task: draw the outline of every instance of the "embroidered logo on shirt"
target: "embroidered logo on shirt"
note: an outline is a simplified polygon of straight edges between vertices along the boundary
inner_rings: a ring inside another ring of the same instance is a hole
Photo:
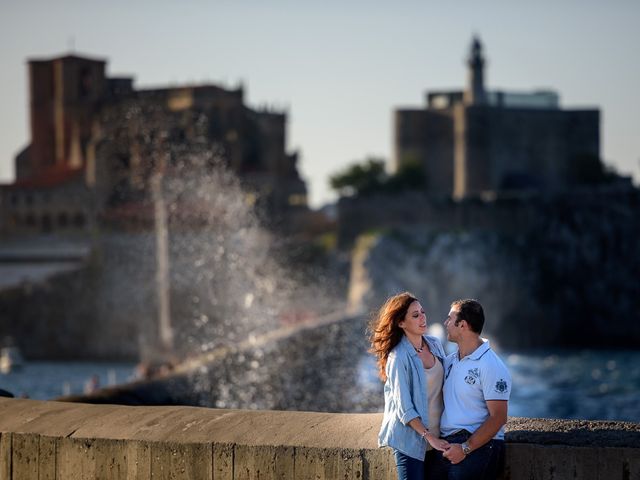
[[[495,383],[495,391],[499,393],[504,393],[506,392],[508,388],[508,384],[507,383],[504,379],[501,379]]]
[[[476,382],[479,378],[479,372],[478,368],[476,368],[468,370],[468,374],[465,378],[465,382],[471,385],[475,384]]]

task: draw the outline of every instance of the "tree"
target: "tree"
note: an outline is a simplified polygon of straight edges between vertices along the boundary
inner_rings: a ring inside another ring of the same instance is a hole
[[[365,195],[372,192],[382,190],[387,180],[387,175],[384,168],[385,163],[383,159],[368,157],[362,164],[356,163],[349,166],[345,169],[330,176],[330,186],[342,196]]]
[[[426,176],[422,165],[419,160],[412,158],[404,158],[395,174],[389,177],[386,186],[388,191],[397,192],[409,190],[423,190],[427,187]]]
[[[410,190],[424,190],[426,186],[426,177],[421,164],[418,160],[410,159],[404,159],[396,173],[391,175],[387,174],[384,167],[385,161],[379,158],[369,157],[361,164],[356,163],[349,166],[344,170],[336,173],[330,177],[330,186],[342,196],[361,196],[376,193],[398,193]]]

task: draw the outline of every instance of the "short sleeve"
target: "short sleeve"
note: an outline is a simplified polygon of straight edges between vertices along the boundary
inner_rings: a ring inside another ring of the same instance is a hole
[[[512,380],[508,370],[501,360],[494,357],[492,361],[488,362],[483,369],[482,384],[483,394],[485,400],[509,400],[512,384]]]

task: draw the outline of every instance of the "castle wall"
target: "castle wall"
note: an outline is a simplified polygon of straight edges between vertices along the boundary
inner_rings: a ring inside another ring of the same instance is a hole
[[[45,187],[21,185],[0,188],[1,204],[0,215],[3,219],[0,232],[5,233],[23,234],[46,233],[54,231],[63,232],[71,232],[86,231],[90,228],[93,215],[93,205],[91,191],[85,186],[81,175],[76,175],[75,178],[58,185]]]
[[[458,175],[456,194],[458,198],[480,194],[486,191],[533,189],[551,191],[563,189],[573,183],[572,172],[576,171],[574,165],[583,156],[599,157],[599,114],[598,110],[571,111],[535,109],[525,109],[466,106],[464,110],[464,120],[456,116],[456,122],[463,121],[462,125],[455,124],[460,134],[455,141],[463,143],[455,147],[464,153],[464,159],[456,163],[456,169],[463,169]]]
[[[638,191],[632,188],[604,187],[600,189],[583,189],[548,196],[530,193],[496,196],[470,197],[457,201],[449,199],[433,199],[426,192],[408,191],[398,195],[381,194],[358,198],[342,197],[338,203],[338,242],[342,245],[350,245],[357,236],[363,233],[416,224],[422,225],[434,231],[450,231],[485,230],[508,235],[524,233],[533,226],[544,222],[549,212],[554,210],[554,205],[563,205],[570,204],[575,215],[582,214],[590,215],[600,211],[604,206],[620,204],[624,209],[635,208],[639,205]]]
[[[453,188],[454,149],[454,128],[452,115],[449,110],[396,110],[395,115],[395,167],[396,171],[403,163],[419,162],[423,165],[427,183],[427,192],[432,195],[451,195]]]
[[[340,245],[350,245],[358,235],[370,231],[375,231],[415,224],[423,225],[434,231],[457,231],[470,229],[491,230],[509,234],[521,231],[536,217],[537,206],[529,201],[529,197],[515,197],[496,202],[477,199],[469,199],[459,202],[448,199],[433,199],[427,193],[414,191],[396,195],[375,195],[364,198],[340,198],[338,205],[338,241]]]

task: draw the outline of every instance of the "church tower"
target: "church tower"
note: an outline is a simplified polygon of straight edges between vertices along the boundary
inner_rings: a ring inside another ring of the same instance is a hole
[[[67,55],[47,60],[29,60],[31,141],[27,159],[29,166],[16,165],[16,172],[24,172],[24,176],[42,174],[50,169],[65,170],[82,168],[85,164],[86,150],[91,134],[92,116],[103,99],[106,88],[105,60],[94,60],[73,55]]]
[[[467,61],[468,71],[468,81],[467,86],[464,92],[464,102],[468,105],[483,105],[486,101],[486,97],[484,83],[484,66],[485,60],[482,51],[482,45],[478,37],[474,36]]]

